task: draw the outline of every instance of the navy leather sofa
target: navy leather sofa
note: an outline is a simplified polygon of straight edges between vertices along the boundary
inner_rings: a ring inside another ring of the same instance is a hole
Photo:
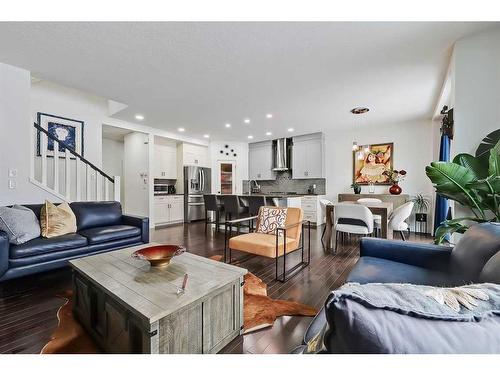
[[[481,283],[486,282],[500,284],[500,223],[485,223],[472,226],[463,236],[454,248],[436,245],[369,238],[363,238],[360,243],[360,258],[347,278],[346,282],[367,283],[406,283],[436,286],[457,286],[472,283]],[[301,353],[304,349],[307,342],[317,335],[327,322],[333,323],[334,308],[327,298],[324,306],[310,324],[304,336],[302,345],[295,349],[293,353]],[[334,326],[330,323],[331,328],[325,336],[324,342],[327,352],[331,352],[332,346],[328,339],[334,336]]]
[[[50,270],[66,266],[69,260],[93,254],[105,252],[138,244],[149,242],[149,218],[126,215],[123,215],[120,203],[111,201],[102,202],[74,202],[70,205],[76,217],[77,225],[77,233],[68,234],[52,238],[37,238],[20,245],[9,244],[7,233],[0,231],[0,282],[36,273]],[[42,205],[24,205],[32,210],[39,219]]]

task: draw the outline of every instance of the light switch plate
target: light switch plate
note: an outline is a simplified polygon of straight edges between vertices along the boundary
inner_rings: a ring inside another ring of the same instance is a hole
[[[16,189],[17,185],[16,180],[11,179],[10,178],[8,182],[9,184],[9,189]]]
[[[11,178],[16,178],[18,173],[18,170],[14,168],[12,168],[8,170],[8,177]]]

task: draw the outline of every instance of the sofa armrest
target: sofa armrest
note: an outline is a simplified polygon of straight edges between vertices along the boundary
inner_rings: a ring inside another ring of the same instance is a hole
[[[9,265],[9,247],[10,247],[8,235],[4,231],[0,231],[0,278],[3,276],[8,269]]]
[[[150,218],[146,217],[131,215],[122,215],[122,222],[124,225],[128,225],[137,227],[141,229],[142,238],[142,242],[145,243],[149,243],[149,219]]]
[[[362,238],[360,244],[360,257],[367,256],[385,259],[393,261],[430,269],[445,271],[448,267],[452,248],[450,247],[419,243],[371,238]]]

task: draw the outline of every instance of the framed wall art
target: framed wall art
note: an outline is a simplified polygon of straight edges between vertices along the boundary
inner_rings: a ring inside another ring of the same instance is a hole
[[[74,151],[84,157],[84,122],[77,120],[59,116],[38,112],[37,115],[37,124],[48,131],[48,133],[54,136],[62,142],[63,141],[65,146],[59,146],[59,157],[65,157],[66,146],[69,149]],[[54,157],[54,141],[50,137],[47,141],[47,156]],[[40,132],[37,133],[37,155],[41,157],[41,151]]]
[[[382,144],[375,144],[362,147],[358,150],[353,152],[353,182],[360,184],[365,184],[390,185],[389,178],[383,172],[393,167],[393,156],[394,148],[393,143],[384,143]]]

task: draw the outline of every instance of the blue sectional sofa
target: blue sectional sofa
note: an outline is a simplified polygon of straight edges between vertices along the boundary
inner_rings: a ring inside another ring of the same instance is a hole
[[[370,283],[404,283],[435,286],[459,286],[471,283],[489,283],[500,284],[500,223],[485,223],[472,226],[463,236],[454,248],[436,245],[369,238],[363,238],[360,243],[360,258],[347,278],[346,282],[350,282],[363,284]],[[306,344],[318,334],[328,322],[329,326],[324,342],[327,353],[338,352],[334,346],[335,330],[335,307],[330,296],[325,302],[324,306],[313,320],[305,333],[302,345],[295,349],[293,353],[301,353],[305,350]]]
[[[54,269],[66,266],[69,260],[93,254],[105,252],[125,247],[149,242],[149,219],[145,217],[139,217],[122,214],[120,202],[108,201],[102,202],[74,202],[70,205],[76,217],[77,225],[77,233],[68,234],[52,238],[44,238],[40,237],[19,245],[10,244],[6,233],[0,230],[0,282],[7,280]],[[32,210],[39,219],[42,205],[24,205]]]

